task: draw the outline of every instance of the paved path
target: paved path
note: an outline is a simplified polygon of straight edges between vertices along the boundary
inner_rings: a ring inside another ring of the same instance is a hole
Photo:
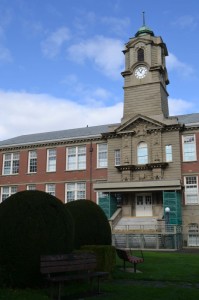
[[[198,288],[199,290],[199,283],[178,282],[165,281],[147,280],[134,280],[136,279],[128,280],[123,279],[121,280],[115,280],[113,281],[113,285],[124,285],[139,286],[143,286],[148,287],[146,286],[155,287],[161,287],[159,288],[166,287],[172,287],[191,288]]]

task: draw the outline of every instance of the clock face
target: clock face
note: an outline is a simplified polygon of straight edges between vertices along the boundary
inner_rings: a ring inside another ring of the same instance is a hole
[[[144,78],[147,74],[148,71],[146,67],[144,66],[140,66],[136,68],[135,71],[135,77],[139,79],[140,79]]]

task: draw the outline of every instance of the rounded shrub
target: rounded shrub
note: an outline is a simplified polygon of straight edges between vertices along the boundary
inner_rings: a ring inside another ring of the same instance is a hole
[[[79,249],[82,245],[111,245],[111,229],[107,218],[103,210],[95,203],[89,200],[79,200],[73,201],[65,204],[66,208],[70,211],[74,220],[75,229],[75,233],[74,242],[75,249]]]
[[[47,193],[40,191],[22,191],[11,196],[0,204],[0,278],[1,284],[14,287],[28,287],[35,286],[41,283],[40,266],[40,255],[67,253],[73,251],[74,231],[74,225],[72,217],[70,213],[62,202],[55,197]]]

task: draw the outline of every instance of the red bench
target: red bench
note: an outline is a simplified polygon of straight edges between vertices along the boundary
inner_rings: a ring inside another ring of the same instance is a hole
[[[116,251],[119,258],[123,260],[123,267],[125,271],[126,267],[125,263],[128,262],[133,264],[134,266],[134,272],[136,273],[137,268],[137,264],[139,263],[143,263],[144,261],[144,259],[142,251],[141,252],[141,257],[134,256],[132,252],[132,250],[118,249],[117,247]]]

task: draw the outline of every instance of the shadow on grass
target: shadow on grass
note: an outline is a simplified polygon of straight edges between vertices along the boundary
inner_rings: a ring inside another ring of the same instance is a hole
[[[123,262],[117,258],[117,264],[112,274],[112,279],[101,282],[101,294],[97,294],[95,284],[93,285],[94,291],[90,291],[88,283],[78,283],[68,284],[63,287],[62,300],[68,299],[88,299],[92,300],[96,299],[103,300],[127,300],[132,299],[155,300],[194,300],[198,298],[199,292],[199,253],[179,253],[145,252],[144,255],[145,260],[144,263],[139,265],[138,269],[142,273],[124,272],[121,268]],[[33,290],[22,290],[0,289],[0,300],[49,300],[49,289]],[[132,268],[132,266],[127,264],[127,268]],[[55,294],[57,294],[57,290],[54,290]]]

